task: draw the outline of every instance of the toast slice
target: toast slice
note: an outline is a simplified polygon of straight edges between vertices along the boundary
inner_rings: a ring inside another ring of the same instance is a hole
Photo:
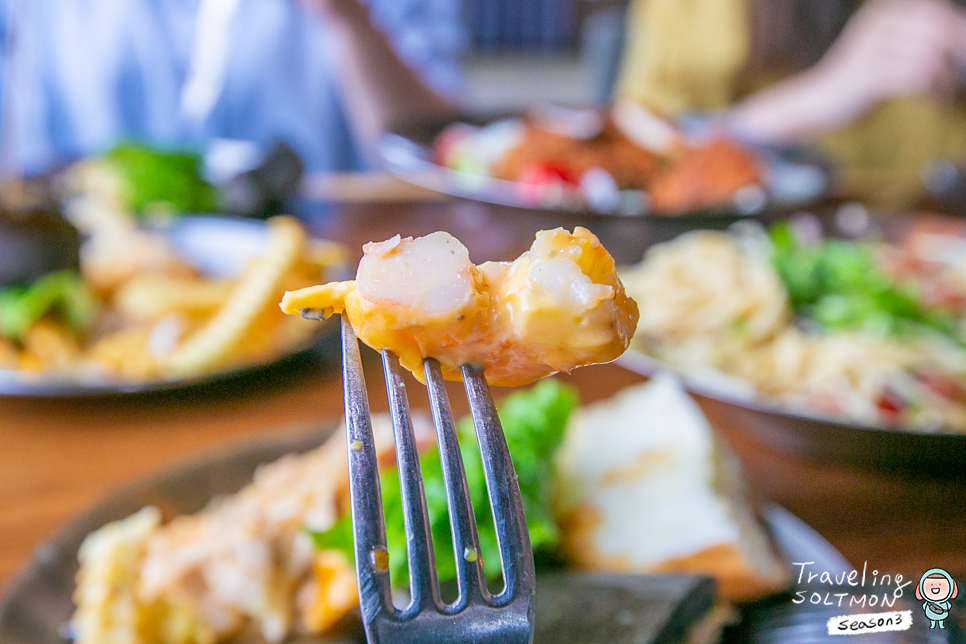
[[[672,376],[660,376],[645,384],[628,388],[609,400],[581,408],[570,425],[558,457],[557,510],[563,532],[563,550],[566,561],[587,569],[620,573],[682,573],[708,575],[717,581],[722,597],[734,602],[750,601],[784,589],[790,581],[790,568],[775,550],[750,501],[739,463],[712,429],[699,408]]]

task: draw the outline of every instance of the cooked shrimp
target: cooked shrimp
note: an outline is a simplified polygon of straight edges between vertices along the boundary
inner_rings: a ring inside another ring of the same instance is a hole
[[[518,386],[556,372],[615,359],[627,348],[638,319],[638,305],[627,296],[614,268],[614,260],[590,231],[579,227],[571,233],[561,228],[539,232],[530,250],[513,262],[490,262],[474,266],[465,247],[447,232],[437,232],[418,239],[394,237],[388,241],[366,244],[355,281],[337,282],[286,293],[281,305],[284,312],[316,318],[344,312],[361,340],[376,350],[389,349],[398,354],[401,364],[423,381],[422,359],[437,358],[447,379],[460,380],[459,365],[472,364],[483,368],[491,385]]]

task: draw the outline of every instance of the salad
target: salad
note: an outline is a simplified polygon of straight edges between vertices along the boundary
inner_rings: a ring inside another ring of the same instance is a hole
[[[698,231],[650,249],[640,264],[625,271],[622,277],[629,293],[641,303],[641,320],[631,346],[697,377],[717,377],[718,383],[749,387],[761,396],[798,413],[872,425],[936,432],[966,432],[966,270],[953,258],[921,253],[909,244],[895,245],[882,242],[811,239],[792,223],[778,223],[766,232],[752,226],[726,233]]]

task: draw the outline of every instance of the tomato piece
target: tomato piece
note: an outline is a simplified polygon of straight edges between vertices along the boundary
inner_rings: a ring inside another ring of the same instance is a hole
[[[881,414],[890,420],[897,420],[899,415],[906,409],[906,402],[887,390],[880,395],[877,401],[877,406]]]
[[[538,163],[527,167],[519,174],[518,181],[526,184],[538,186],[552,184],[565,184],[578,185],[578,179],[566,168],[557,164],[547,163]]]

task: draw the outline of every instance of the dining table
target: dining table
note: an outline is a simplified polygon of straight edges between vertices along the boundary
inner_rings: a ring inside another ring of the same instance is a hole
[[[207,386],[151,394],[74,397],[0,397],[0,593],[28,561],[33,551],[62,526],[112,492],[183,461],[205,456],[243,442],[332,427],[343,414],[342,382],[336,353],[330,360],[247,382],[222,381]],[[810,525],[854,565],[916,579],[928,568],[941,567],[958,576],[966,575],[966,478],[850,465],[837,459],[812,460],[760,442],[719,406],[707,406],[710,421],[743,464],[754,498],[779,504]],[[474,262],[513,259],[528,248],[536,231],[558,227],[585,226],[597,235],[621,265],[640,261],[645,246],[679,235],[695,222],[656,217],[614,217],[502,207],[400,188],[369,191],[365,182],[350,184],[339,195],[324,186],[298,204],[298,212],[314,235],[344,243],[358,259],[365,242],[445,230],[466,243]],[[584,403],[602,399],[645,378],[614,364],[583,368],[559,377],[575,386]],[[373,411],[387,409],[378,355],[367,350],[364,360]],[[413,407],[428,407],[423,387],[408,386]],[[450,393],[455,413],[467,411],[463,395],[455,387]],[[728,223],[710,218],[701,226],[724,227]]]

